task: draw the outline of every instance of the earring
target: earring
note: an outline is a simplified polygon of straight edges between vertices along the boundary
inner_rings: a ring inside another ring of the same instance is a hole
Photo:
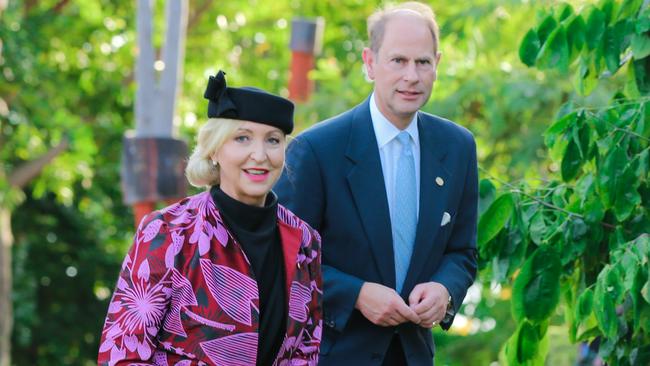
[[[215,168],[217,168],[218,164],[216,161],[212,160],[212,166]]]

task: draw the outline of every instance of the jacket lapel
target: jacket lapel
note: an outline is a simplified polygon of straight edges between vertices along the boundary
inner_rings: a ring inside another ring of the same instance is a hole
[[[351,125],[350,136],[345,156],[354,164],[348,174],[347,179],[359,217],[363,225],[366,235],[370,242],[370,247],[378,267],[383,283],[391,287],[395,287],[395,277],[391,230],[389,211],[379,152],[374,131],[370,117],[369,102],[369,97],[364,103],[355,108]]]
[[[440,228],[443,214],[447,205],[451,175],[442,163],[447,153],[447,143],[438,134],[434,121],[423,121],[422,116],[418,116],[418,125],[420,140],[420,194],[419,217],[414,248],[407,276],[405,280],[404,291],[410,291],[415,284],[422,270],[426,261],[430,258],[431,252],[436,244],[434,240]]]
[[[302,230],[299,228],[291,226],[278,219],[278,224],[282,246],[285,269],[285,282],[287,298],[288,299],[290,295],[290,290],[291,284],[295,276],[297,264],[297,259],[301,244],[302,234]]]

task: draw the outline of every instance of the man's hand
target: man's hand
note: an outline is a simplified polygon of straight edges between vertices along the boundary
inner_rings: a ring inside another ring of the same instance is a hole
[[[409,296],[409,307],[419,316],[420,320],[419,325],[426,328],[431,328],[444,319],[447,308],[449,296],[448,290],[442,284],[435,282],[417,284]]]
[[[377,283],[365,282],[361,288],[360,292],[355,305],[355,308],[361,311],[364,316],[373,323],[380,326],[395,326],[402,323],[410,321],[416,324],[420,324],[420,319],[414,310],[407,305],[395,290]]]

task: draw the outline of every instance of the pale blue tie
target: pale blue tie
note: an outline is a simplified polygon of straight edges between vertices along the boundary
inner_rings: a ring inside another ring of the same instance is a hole
[[[417,188],[414,157],[412,152],[409,135],[405,130],[398,134],[397,138],[401,145],[401,152],[397,164],[395,175],[394,193],[391,220],[396,280],[396,290],[400,294],[407,273],[413,250],[416,232],[417,220]]]

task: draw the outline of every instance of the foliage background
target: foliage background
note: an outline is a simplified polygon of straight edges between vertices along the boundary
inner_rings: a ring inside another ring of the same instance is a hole
[[[10,1],[0,18],[0,205],[12,209],[15,243],[13,255],[15,324],[12,341],[14,365],[93,365],[108,301],[134,229],[129,208],[123,205],[118,182],[122,135],[133,125],[135,30],[135,2],[123,0]],[[616,80],[602,82],[587,98],[576,94],[566,73],[526,67],[518,58],[519,45],[526,31],[557,7],[557,3],[519,0],[487,0],[457,1],[429,1],[436,12],[441,26],[443,58],[433,95],[425,110],[459,122],[476,134],[482,176],[511,183],[534,182],[559,174],[560,167],[544,146],[543,134],[568,99],[583,105],[605,106],[618,86]],[[290,53],[288,46],[292,18],[321,16],[326,20],[323,49],[312,75],[317,87],[309,103],[298,106],[296,120],[299,130],[345,110],[362,101],[371,90],[362,73],[360,55],[365,43],[365,17],[381,4],[377,1],[347,0],[313,1],[283,0],[191,1],[182,93],[175,123],[179,136],[190,142],[204,118],[207,103],[202,97],[207,77],[224,68],[232,85],[254,85],[286,96]],[[434,332],[437,344],[436,363],[443,365],[486,365],[499,362],[499,352],[518,326],[510,313],[511,286],[505,281],[500,285],[486,269],[472,290],[452,333]],[[48,151],[63,139],[70,141],[70,148],[47,166],[43,173],[24,190],[10,189],[6,177],[15,167]],[[569,344],[563,306],[558,306],[551,317],[549,365],[571,365],[577,360],[578,346]],[[162,0],[157,0],[154,38],[160,47],[164,28]],[[577,10],[594,2],[570,1]],[[488,208],[489,200],[481,204],[482,213]]]

